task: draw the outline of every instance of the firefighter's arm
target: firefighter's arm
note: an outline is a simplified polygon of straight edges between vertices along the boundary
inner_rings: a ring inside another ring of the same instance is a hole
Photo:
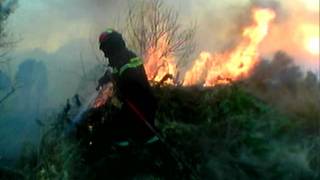
[[[112,72],[110,69],[107,69],[103,76],[98,80],[98,86],[96,88],[97,92],[98,91],[106,84],[107,84],[112,81],[113,77]]]

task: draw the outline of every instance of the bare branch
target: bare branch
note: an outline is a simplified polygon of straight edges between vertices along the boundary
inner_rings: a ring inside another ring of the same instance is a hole
[[[4,103],[10,96],[12,96],[19,87],[16,88],[12,87],[10,92],[8,92],[5,96],[0,99],[0,104]]]
[[[129,4],[126,25],[126,36],[129,47],[134,49],[141,56],[145,58],[155,53],[159,53],[159,49],[161,48],[160,54],[156,54],[160,64],[156,68],[158,72],[162,67],[167,67],[168,62],[162,60],[168,57],[176,57],[178,66],[182,65],[184,61],[181,59],[184,59],[193,52],[195,45],[194,39],[195,31],[195,26],[193,25],[185,29],[179,23],[179,14],[172,8],[165,6],[162,0],[152,0],[148,1],[139,1],[134,4]],[[153,77],[156,77],[157,73],[156,71]]]
[[[83,76],[86,80],[87,79],[87,75],[86,70],[84,64],[83,56],[81,52],[80,53],[80,59],[82,71],[82,78]]]

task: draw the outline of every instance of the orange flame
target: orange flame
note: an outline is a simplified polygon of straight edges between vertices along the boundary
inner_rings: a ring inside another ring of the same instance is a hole
[[[242,40],[234,49],[220,54],[212,54],[208,52],[201,52],[198,59],[195,60],[192,66],[185,74],[183,81],[184,86],[196,85],[197,84],[207,86],[214,86],[220,84],[227,84],[233,81],[235,81],[248,76],[256,63],[259,55],[258,50],[258,46],[268,33],[269,25],[271,21],[276,17],[275,12],[269,9],[252,9],[254,24],[251,25],[245,28],[242,33]],[[149,80],[160,81],[166,74],[170,74],[175,77],[177,73],[177,69],[175,57],[171,56],[162,56],[168,45],[165,36],[156,45],[148,49],[145,57],[146,61],[145,67]]]
[[[169,51],[168,46],[169,43],[167,38],[164,34],[164,36],[160,37],[158,41],[153,45],[148,48],[144,58],[146,60],[144,64],[147,76],[150,81],[154,81],[158,82],[162,80],[162,78],[168,74],[172,75],[173,77],[176,75],[177,71],[177,67],[174,56],[169,54],[168,51]],[[167,81],[171,81],[167,83],[173,83],[172,80]]]
[[[270,21],[275,18],[275,14],[272,10],[268,9],[253,9],[253,18],[255,22],[254,24],[250,26],[245,28],[242,34],[243,38],[239,45],[231,51],[222,54],[218,54],[213,56],[208,53],[207,57],[205,60],[200,56],[199,60],[196,60],[191,70],[187,71],[184,80],[183,85],[193,85],[201,83],[199,80],[195,80],[195,78],[189,79],[193,76],[191,74],[198,75],[193,73],[196,71],[199,72],[206,72],[206,76],[204,82],[204,86],[213,86],[219,84],[226,84],[232,81],[238,80],[249,75],[250,71],[254,66],[256,62],[259,55],[258,50],[258,45],[264,38],[267,35]],[[202,64],[206,64],[205,66],[201,66]]]
[[[91,106],[95,108],[99,108],[103,106],[113,97],[114,93],[114,84],[111,82],[108,83],[104,85],[103,86],[100,91],[98,95],[95,100]]]
[[[206,75],[204,69],[205,69],[209,66],[210,68],[210,59],[212,59],[212,55],[210,53],[206,52],[201,52],[199,58],[195,60],[193,67],[185,74],[183,85],[192,85],[197,83],[203,80],[205,75]]]

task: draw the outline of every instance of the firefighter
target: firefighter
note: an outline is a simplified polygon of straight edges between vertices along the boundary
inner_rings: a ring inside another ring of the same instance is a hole
[[[155,133],[155,126],[154,122],[157,105],[156,100],[149,84],[143,64],[142,59],[136,56],[136,54],[127,49],[125,42],[119,32],[111,29],[108,29],[102,33],[99,38],[100,49],[104,54],[105,57],[109,60],[109,64],[112,68],[112,77],[107,71],[104,76],[99,79],[99,84],[97,89],[101,89],[105,85],[112,82],[114,87],[114,95],[118,100],[117,106],[119,110],[114,121],[109,125],[112,132],[113,140],[120,146],[127,146],[130,144],[130,140],[140,143],[151,143],[159,140]]]

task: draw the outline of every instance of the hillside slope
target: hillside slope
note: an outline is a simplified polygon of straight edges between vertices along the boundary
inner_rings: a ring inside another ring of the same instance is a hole
[[[266,103],[247,92],[239,85],[231,85],[211,88],[183,87],[166,86],[153,89],[159,101],[159,107],[157,115],[157,123],[159,131],[165,142],[165,148],[161,151],[157,148],[158,154],[149,147],[137,146],[125,151],[111,151],[107,153],[105,158],[92,166],[86,166],[81,155],[83,151],[75,140],[64,137],[61,123],[68,116],[53,118],[54,125],[48,127],[39,150],[27,148],[18,165],[18,172],[24,175],[26,179],[92,179],[98,171],[102,171],[111,178],[117,179],[124,176],[129,176],[129,179],[167,179],[178,177],[185,179],[312,179],[319,179],[320,155],[319,157],[320,140],[316,133],[307,133],[299,123],[290,117],[281,113]],[[121,167],[121,171],[117,175],[113,171],[114,167]]]

